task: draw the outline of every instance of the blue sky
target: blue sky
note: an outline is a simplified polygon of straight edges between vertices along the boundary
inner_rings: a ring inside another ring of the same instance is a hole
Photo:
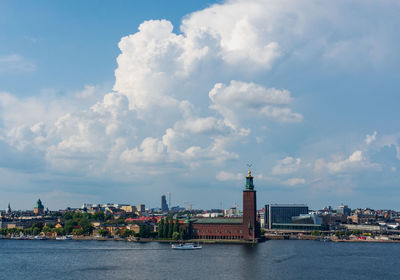
[[[259,203],[307,203],[312,209],[344,203],[353,207],[398,208],[400,156],[399,99],[399,4],[395,1],[342,1],[333,3],[316,1],[237,0],[233,1],[67,1],[1,1],[0,10],[0,209],[5,209],[9,201],[16,208],[30,208],[39,196],[50,209],[78,206],[85,202],[144,203],[150,207],[159,207],[161,195],[171,191],[173,204],[183,205],[188,202],[199,208],[229,207],[236,203],[240,205],[247,163],[252,162]]]

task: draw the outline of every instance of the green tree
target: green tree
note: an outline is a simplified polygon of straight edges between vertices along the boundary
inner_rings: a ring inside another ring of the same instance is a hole
[[[177,217],[174,223],[173,232],[178,232],[179,234],[179,221],[178,217]]]
[[[106,229],[99,229],[98,232],[99,235],[104,236],[102,237],[109,236],[110,235],[109,231]]]
[[[164,238],[164,220],[162,219],[161,218],[158,224],[158,237],[160,238]]]
[[[163,238],[168,238],[169,226],[169,221],[167,217],[164,221],[163,230]]]
[[[144,224],[140,226],[139,236],[143,238],[147,238],[150,237],[150,229],[148,225]]]
[[[180,235],[179,232],[173,232],[172,237],[173,238],[171,239],[178,240]]]
[[[42,232],[47,233],[51,232],[53,227],[51,225],[47,225],[42,228]]]
[[[315,230],[310,234],[314,236],[319,236],[320,234],[321,233],[317,230]]]
[[[83,217],[82,213],[77,212],[73,214],[73,219],[79,219]]]
[[[22,229],[16,228],[9,228],[11,229],[7,229],[7,233],[10,235],[14,235],[15,236],[20,234],[21,230]]]
[[[32,235],[38,235],[39,234],[41,229],[39,227],[33,226],[32,229]]]
[[[179,239],[182,240],[184,239],[184,232],[183,228],[180,228],[179,231]]]
[[[90,221],[86,218],[83,218],[79,220],[78,225],[82,228],[83,234],[91,234],[93,230],[93,227]]]
[[[73,218],[73,214],[70,212],[66,212],[63,216],[64,219],[67,220],[71,220]]]
[[[61,213],[57,211],[58,212],[55,212],[51,215],[57,217],[62,217],[62,214]]]
[[[104,221],[105,215],[104,217],[104,212],[100,211],[96,212],[93,215],[93,220],[98,221]]]
[[[168,238],[172,238],[173,230],[173,222],[172,217],[169,218],[168,231]]]
[[[130,237],[128,236],[132,236],[134,235],[134,231],[133,230],[125,229],[122,233],[122,235],[121,236],[125,238]]]
[[[106,221],[112,220],[113,218],[113,217],[110,213],[106,215],[104,219]]]
[[[72,232],[72,231],[74,227],[72,224],[66,224],[64,227],[64,229],[66,233],[67,234],[73,233]]]
[[[61,236],[65,234],[64,228],[56,228],[55,231],[59,237],[60,236]]]
[[[84,234],[83,229],[79,228],[76,228],[72,230],[72,233],[75,235],[83,235]]]

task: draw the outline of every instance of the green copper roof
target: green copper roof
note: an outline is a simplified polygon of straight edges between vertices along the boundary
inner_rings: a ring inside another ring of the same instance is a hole
[[[44,208],[44,207],[40,199],[38,199],[37,204],[36,202],[35,208]]]
[[[252,190],[254,189],[253,178],[254,177],[248,176],[250,177],[246,177],[246,187],[245,185],[246,190]]]
[[[243,223],[243,219],[241,218],[198,218],[194,220],[193,219],[193,223],[198,224],[239,224]]]
[[[248,190],[254,190],[253,178],[251,174],[251,170],[249,168],[248,175],[246,178],[246,184],[245,189]]]

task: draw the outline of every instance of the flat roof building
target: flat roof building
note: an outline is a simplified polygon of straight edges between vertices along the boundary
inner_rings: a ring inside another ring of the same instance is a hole
[[[303,214],[308,214],[309,210],[307,205],[299,204],[266,204],[265,207],[265,228],[270,229],[276,228],[279,224],[292,224],[292,217],[299,216]]]

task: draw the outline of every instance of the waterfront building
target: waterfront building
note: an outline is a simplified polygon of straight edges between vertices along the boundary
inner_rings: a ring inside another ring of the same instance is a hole
[[[382,229],[382,227],[378,225],[356,225],[348,224],[344,224],[341,226],[348,230],[355,231],[353,230],[358,230],[362,232],[380,232]]]
[[[285,224],[292,224],[292,217],[299,216],[303,214],[308,214],[309,211],[308,206],[304,205],[290,204],[266,204],[265,207],[265,225],[267,229],[280,228]]]
[[[250,169],[246,178],[246,183],[245,188],[243,191],[243,216],[240,218],[193,218],[191,219],[188,217],[182,226],[185,232],[185,237],[192,239],[208,239],[231,240],[249,240],[257,242],[260,236],[260,226],[256,211],[256,192],[254,189],[253,178]]]
[[[34,208],[34,214],[37,215],[43,215],[44,211],[44,207],[40,199],[39,198]]]
[[[169,208],[168,210],[168,205],[166,200],[166,196],[164,195],[162,195],[161,198],[161,211],[164,212],[168,212]]]
[[[261,209],[263,210],[259,210],[258,213],[260,223],[260,227],[263,228],[265,228],[265,209]]]

